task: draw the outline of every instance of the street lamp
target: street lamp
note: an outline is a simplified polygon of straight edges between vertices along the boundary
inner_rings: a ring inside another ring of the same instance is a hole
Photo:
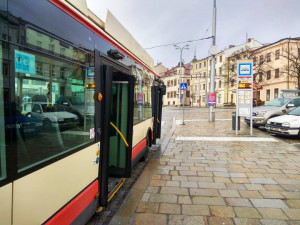
[[[186,45],[180,48],[179,46],[175,45],[173,45],[177,51],[179,48],[180,52],[180,66],[179,81],[179,88],[178,99],[179,101],[178,108],[180,108],[180,89],[181,79],[181,75],[182,59],[182,53],[183,49],[187,49],[187,50],[189,49],[189,45]],[[184,101],[183,104],[184,106]]]

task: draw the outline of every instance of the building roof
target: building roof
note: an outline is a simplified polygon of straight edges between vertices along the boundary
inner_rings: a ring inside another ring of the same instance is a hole
[[[290,40],[300,41],[300,37],[297,37],[293,38],[284,38],[272,43],[265,44],[261,47],[254,50],[254,51],[258,51],[262,49],[270,47],[270,46],[278,44],[278,43]]]
[[[168,70],[160,77],[166,77],[174,75],[178,74],[177,73],[177,68],[181,67],[178,65],[179,66],[174,67],[169,70]],[[190,75],[191,69],[191,65],[189,62],[188,64],[184,64],[182,67],[184,67],[185,71],[185,75],[186,74]]]

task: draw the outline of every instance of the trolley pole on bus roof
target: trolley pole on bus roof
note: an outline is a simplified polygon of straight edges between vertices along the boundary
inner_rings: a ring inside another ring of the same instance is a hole
[[[211,94],[215,92],[215,85],[214,87],[215,79],[215,55],[217,54],[216,41],[216,0],[214,0],[213,14],[212,31],[212,44],[210,52],[212,57],[211,68],[210,88],[210,92]],[[209,121],[215,122],[215,108],[214,110],[215,105],[209,105]]]

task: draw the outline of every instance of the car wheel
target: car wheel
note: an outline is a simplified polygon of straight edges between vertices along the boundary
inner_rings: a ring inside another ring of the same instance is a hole
[[[46,130],[51,130],[52,129],[52,125],[51,121],[47,119],[48,120],[44,120],[43,123],[43,128]]]

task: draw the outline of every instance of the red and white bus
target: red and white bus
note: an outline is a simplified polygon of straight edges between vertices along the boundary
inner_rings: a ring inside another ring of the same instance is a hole
[[[152,70],[153,61],[135,41],[125,38],[131,36],[112,16],[105,24],[84,7],[86,1],[44,0],[0,0],[0,43],[0,142],[0,224],[28,225],[39,224],[84,224],[99,208],[107,206],[111,193],[108,187],[108,178],[113,177],[125,178],[130,176],[132,166],[141,159],[146,157],[148,148],[160,135],[160,128],[162,97],[165,91],[165,87]]]

